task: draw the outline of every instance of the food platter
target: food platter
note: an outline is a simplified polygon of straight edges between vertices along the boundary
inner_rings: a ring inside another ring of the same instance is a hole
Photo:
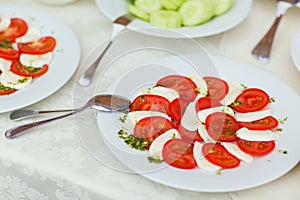
[[[297,144],[299,137],[297,133],[297,117],[294,110],[300,110],[299,105],[299,96],[286,84],[269,73],[249,64],[221,57],[211,57],[214,63],[220,77],[230,82],[237,81],[242,83],[248,86],[261,88],[268,92],[270,96],[277,100],[272,106],[273,113],[276,118],[281,119],[288,117],[287,123],[280,125],[283,130],[280,134],[279,138],[276,142],[275,150],[271,153],[265,156],[255,159],[252,163],[242,165],[234,169],[222,170],[221,175],[205,172],[199,169],[189,170],[183,170],[171,167],[164,164],[152,164],[147,161],[147,153],[131,149],[119,138],[117,133],[120,127],[119,117],[123,115],[119,113],[98,113],[98,124],[101,135],[105,143],[115,157],[135,172],[153,181],[172,187],[188,190],[202,192],[225,192],[243,190],[259,186],[270,182],[282,176],[292,169],[299,161],[299,154],[300,150]],[[137,88],[150,85],[163,76],[176,73],[186,75],[197,72],[196,69],[178,57],[169,57],[159,61],[139,66],[128,72],[114,82],[107,92],[116,94],[131,98],[135,93]],[[279,152],[283,149],[287,151],[287,155]],[[285,96],[289,96],[288,100]]]
[[[198,26],[188,27],[184,27],[176,29],[164,29],[156,28],[148,23],[142,20],[136,19],[126,27],[130,29],[144,34],[161,37],[170,38],[192,38],[203,37],[218,34],[233,28],[242,22],[246,18],[250,11],[252,6],[252,0],[238,0],[230,11],[223,15],[219,17],[215,18],[209,22]],[[110,20],[114,21],[118,17],[123,15],[127,13],[127,9],[128,3],[124,0],[113,0],[109,1],[103,0],[95,0],[99,8]]]
[[[0,15],[8,17],[18,17],[23,19],[27,22],[29,26],[33,26],[41,30],[43,35],[52,35],[56,40],[56,47],[53,53],[53,59],[49,66],[49,71],[43,76],[34,79],[33,83],[26,88],[6,96],[0,96],[1,103],[0,106],[0,113],[6,112],[27,106],[37,102],[47,97],[55,92],[59,89],[71,78],[78,66],[80,58],[80,47],[78,39],[71,29],[55,17],[48,14],[40,10],[25,6],[19,6],[7,4],[1,4],[0,9]]]

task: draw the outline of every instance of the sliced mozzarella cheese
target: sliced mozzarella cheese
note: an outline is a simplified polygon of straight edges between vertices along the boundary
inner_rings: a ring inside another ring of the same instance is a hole
[[[226,149],[227,151],[238,158],[246,163],[248,163],[252,162],[253,158],[252,156],[244,152],[236,145],[232,143],[224,142],[222,144]]]
[[[174,138],[181,138],[177,130],[175,129],[170,129],[156,138],[151,144],[149,148],[149,154],[153,155],[154,156],[159,156],[162,160],[162,150],[165,143],[170,140]]]
[[[269,130],[261,130],[263,131],[257,130],[250,130],[246,128],[240,128],[236,133],[238,138],[249,141],[273,141],[277,139],[278,139],[278,135],[275,133]]]
[[[196,84],[197,88],[198,94],[197,98],[205,97],[207,95],[208,91],[206,83],[204,79],[198,74],[192,74],[190,77],[192,81]]]
[[[266,110],[255,111],[257,112],[240,113],[236,113],[235,116],[236,120],[242,122],[250,122],[265,118],[265,117],[273,115],[272,114],[272,110],[270,109],[264,109]]]
[[[16,42],[19,43],[25,43],[34,42],[38,41],[41,37],[41,35],[40,30],[34,27],[29,27],[25,35],[22,36],[18,38],[16,38]]]
[[[125,126],[124,129],[129,132],[132,133],[137,122],[144,118],[152,116],[160,116],[166,118],[170,120],[170,117],[164,113],[152,111],[134,111],[127,113],[125,117],[124,118],[124,122]]]
[[[169,100],[171,103],[174,99],[179,98],[179,96],[178,92],[174,90],[169,88],[163,87],[157,86],[159,87],[147,88],[141,88],[138,95],[147,94],[152,94],[162,96]]]
[[[0,81],[4,86],[17,89],[21,89],[26,87],[31,84],[32,80],[32,78],[30,77],[25,77],[19,76],[15,74],[10,71],[5,71],[7,72],[3,72],[0,76]]]
[[[9,27],[11,23],[11,19],[9,18],[4,17],[0,17],[0,32],[4,31]]]
[[[198,127],[198,132],[200,136],[204,141],[206,143],[212,142],[210,143],[216,143],[217,141],[210,137],[205,127],[206,126],[200,123]]]
[[[199,142],[195,142],[193,150],[193,155],[198,167],[201,169],[208,171],[216,171],[221,169],[221,167],[213,164],[206,160],[202,152],[202,146],[204,145]]]
[[[181,125],[186,129],[190,131],[196,131],[198,128],[199,121],[197,115],[195,107],[195,102],[191,102],[187,107],[184,113],[181,121]]]
[[[219,107],[210,108],[202,110],[201,110],[197,113],[198,117],[199,120],[203,123],[205,123],[207,116],[215,112],[223,112],[228,114],[234,116],[234,112],[230,107],[224,106],[217,106]]]
[[[49,65],[51,61],[52,57],[52,53],[50,52],[48,53],[39,55],[21,54],[20,59],[21,64],[27,66],[38,68],[40,68],[44,65]]]
[[[0,58],[0,71],[5,72],[10,70],[10,67],[12,63],[12,61],[7,60]]]
[[[229,84],[229,89],[228,93],[221,102],[224,105],[229,105],[233,102],[234,102],[237,97],[241,94],[244,89],[244,88],[241,84],[237,82],[234,82]]]

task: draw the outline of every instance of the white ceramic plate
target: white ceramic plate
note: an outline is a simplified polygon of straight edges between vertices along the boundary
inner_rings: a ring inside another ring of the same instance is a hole
[[[29,26],[33,26],[39,28],[42,32],[42,36],[50,35],[55,37],[57,44],[53,54],[53,58],[49,66],[48,72],[42,76],[34,79],[32,84],[28,87],[6,96],[0,96],[0,113],[9,111],[27,106],[37,102],[49,96],[63,86],[71,77],[77,68],[80,58],[80,47],[78,39],[72,31],[55,17],[47,14],[41,10],[38,10],[30,7],[5,4],[1,4],[0,9],[0,15],[10,17],[19,17],[25,20]]]
[[[172,30],[155,28],[150,24],[142,20],[136,19],[131,23],[128,26],[129,29],[138,31],[139,32],[150,35],[155,36],[170,38],[183,38],[190,37],[192,38],[208,36],[224,32],[236,26],[244,20],[248,14],[252,6],[252,0],[235,0],[235,4],[233,8],[229,11],[223,15],[215,18],[209,22],[202,25],[191,27],[184,27]],[[110,19],[113,21],[118,17],[124,15],[127,11],[127,4],[126,0],[109,0],[111,1],[103,0],[96,0],[96,2],[101,11]]]
[[[300,110],[299,102],[300,98],[298,94],[282,81],[267,72],[248,64],[241,62],[220,57],[212,57],[221,78],[229,82],[238,81],[249,87],[258,87],[267,91],[270,96],[275,98],[275,103],[270,104],[273,111],[273,115],[278,119],[289,118],[284,124],[279,124],[283,131],[279,133],[280,137],[276,142],[275,150],[271,153],[265,156],[255,159],[252,163],[242,165],[237,168],[228,170],[223,170],[221,175],[206,172],[199,169],[187,170],[182,170],[174,168],[165,164],[150,164],[147,160],[147,153],[131,149],[119,138],[117,133],[121,126],[119,121],[120,113],[99,113],[98,124],[103,140],[115,156],[123,163],[134,171],[151,180],[165,185],[181,189],[203,192],[226,192],[247,189],[262,185],[272,181],[282,176],[291,170],[299,161],[300,155],[299,156],[300,148],[298,144],[300,139],[299,130],[298,114]],[[107,92],[122,95],[131,99],[140,87],[152,85],[160,78],[169,74],[177,73],[187,75],[195,73],[195,69],[191,68],[189,64],[177,57],[170,57],[153,64],[147,64],[136,68],[126,73],[111,86]],[[287,150],[288,154],[281,154],[277,150]]]
[[[296,35],[292,42],[291,53],[294,63],[300,73],[300,30]]]

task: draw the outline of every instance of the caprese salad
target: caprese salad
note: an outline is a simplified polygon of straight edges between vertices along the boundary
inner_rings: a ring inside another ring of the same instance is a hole
[[[31,27],[23,18],[17,18],[1,17],[0,15],[0,95],[8,95],[26,87],[32,83],[33,78],[41,76],[48,71],[48,67],[52,59],[54,50],[56,45],[56,39],[51,36],[43,36],[41,30],[35,27]]]
[[[198,75],[193,75],[189,77],[180,75],[171,75],[161,78],[152,88],[140,88],[139,92],[132,101],[129,112],[119,119],[122,123],[122,128],[118,133],[120,138],[124,140],[129,147],[144,151],[148,151],[148,159],[150,162],[157,163],[165,162],[174,167],[182,169],[193,169],[197,167],[203,170],[219,172],[222,169],[226,169],[238,167],[242,163],[250,163],[255,157],[267,155],[274,150],[276,140],[280,130],[278,121],[272,114],[272,110],[270,105],[274,100],[264,90],[257,88],[248,88],[243,84],[236,82],[229,83],[222,79],[215,77],[202,77]]]

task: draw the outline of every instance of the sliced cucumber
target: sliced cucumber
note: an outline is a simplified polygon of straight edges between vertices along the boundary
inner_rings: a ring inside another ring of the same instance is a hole
[[[228,11],[230,9],[231,9],[234,4],[234,0],[214,0],[215,13],[213,13],[217,16],[221,15]]]
[[[209,20],[213,17],[214,13],[214,2],[211,0],[189,0],[191,1],[187,1],[180,6],[179,12],[182,16],[183,20],[183,25],[188,26],[193,26],[201,24],[208,21]]]
[[[138,8],[131,4],[129,4],[128,8],[128,12],[134,16],[135,16],[145,21],[149,21],[149,14],[146,12]]]
[[[181,27],[182,23],[182,19],[181,14],[175,11],[161,10],[158,11],[155,11],[151,13],[150,14],[150,23],[155,26],[165,28],[176,28]]]
[[[134,6],[138,7],[137,8],[146,12],[149,13],[153,11],[160,10],[162,8],[162,4],[161,4],[160,0],[135,0],[134,2]]]
[[[168,10],[177,10],[182,4],[185,0],[160,0],[161,3],[164,8]]]

